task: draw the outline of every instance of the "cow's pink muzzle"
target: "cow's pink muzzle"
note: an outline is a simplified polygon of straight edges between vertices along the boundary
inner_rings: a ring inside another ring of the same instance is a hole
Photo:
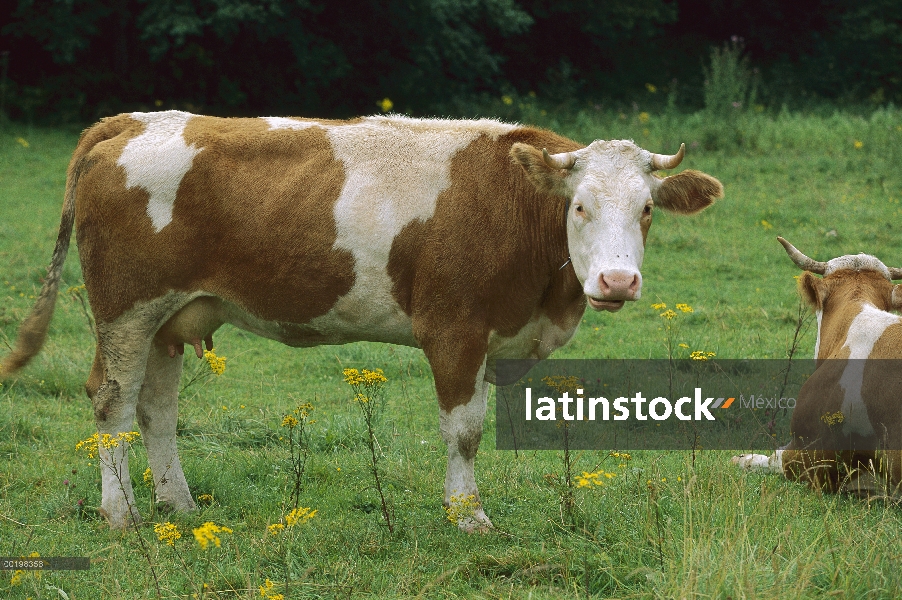
[[[641,279],[638,273],[619,270],[614,270],[600,274],[599,279],[599,286],[602,293],[601,297],[587,296],[589,305],[595,310],[605,310],[613,312],[621,309],[626,301],[632,301],[637,299],[641,288]]]

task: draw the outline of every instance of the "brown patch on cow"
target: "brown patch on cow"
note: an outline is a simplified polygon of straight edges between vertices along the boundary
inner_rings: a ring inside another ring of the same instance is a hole
[[[188,121],[184,133],[185,143],[202,149],[182,180],[173,207],[172,221],[156,233],[147,214],[148,193],[139,186],[125,191],[125,170],[115,164],[128,140],[144,131],[144,125],[122,114],[113,120],[123,131],[118,137],[98,145],[91,151],[98,163],[79,188],[76,218],[80,254],[92,307],[99,321],[110,322],[137,303],[155,298],[170,290],[213,293],[264,320],[304,323],[329,311],[339,297],[351,290],[354,280],[354,259],[348,251],[332,249],[337,234],[332,212],[345,180],[343,166],[334,156],[323,128],[270,130],[264,119],[225,119],[197,116]]]
[[[414,334],[432,364],[440,406],[445,412],[470,401],[475,389],[475,378],[485,356],[490,331],[506,337],[516,335],[540,310],[561,328],[575,327],[584,312],[585,299],[572,267],[560,269],[568,257],[565,220],[566,199],[538,191],[523,168],[509,159],[509,149],[516,143],[545,148],[554,153],[579,149],[580,145],[547,131],[526,128],[514,130],[495,141],[483,135],[455,155],[451,164],[451,186],[439,195],[433,218],[408,224],[393,241],[388,264],[394,298],[412,319]]]
[[[660,186],[653,187],[652,194],[656,205],[666,210],[681,214],[694,214],[710,206],[718,199],[723,198],[723,186],[718,180],[704,173],[694,170],[686,170],[663,179]]]
[[[868,303],[880,310],[887,311],[892,310],[893,285],[880,273],[868,270],[858,272],[842,268],[822,279],[807,271],[803,272],[798,281],[799,294],[813,309],[822,311],[820,330],[819,358],[832,358],[843,359],[849,356],[850,348],[844,348],[850,325],[860,311],[862,303]],[[893,333],[886,343],[892,343],[893,338],[899,334]]]

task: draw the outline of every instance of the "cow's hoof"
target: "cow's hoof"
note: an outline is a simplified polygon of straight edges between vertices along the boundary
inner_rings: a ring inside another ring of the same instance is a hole
[[[490,532],[494,527],[489,519],[481,509],[472,516],[465,517],[458,520],[458,528],[463,531],[469,534],[477,533],[484,534]]]

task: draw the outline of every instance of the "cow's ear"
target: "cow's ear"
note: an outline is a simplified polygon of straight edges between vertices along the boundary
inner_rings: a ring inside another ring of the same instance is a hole
[[[893,286],[891,297],[891,305],[893,309],[898,311],[902,311],[902,284],[898,284]]]
[[[672,212],[683,214],[693,214],[706,208],[723,196],[723,186],[718,180],[704,173],[694,170],[686,170],[676,174],[662,179],[652,192],[655,205]]]
[[[570,172],[570,168],[555,168],[547,163],[542,151],[530,145],[522,143],[516,143],[511,147],[510,155],[514,161],[518,163],[524,168],[529,179],[537,189],[541,192],[559,196],[570,197],[573,193],[567,181]]]
[[[798,290],[801,298],[816,310],[822,310],[828,294],[828,290],[826,285],[821,278],[817,277],[810,272],[806,271],[798,278]]]

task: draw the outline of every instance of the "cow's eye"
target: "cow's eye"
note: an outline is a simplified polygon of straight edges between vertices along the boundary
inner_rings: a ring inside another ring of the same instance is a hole
[[[644,210],[644,214],[649,215],[647,214],[651,214],[652,210],[652,205],[645,205]]]
[[[576,204],[575,207],[575,212],[576,212],[580,214],[584,214],[585,211],[584,210],[583,206],[579,204]]]

